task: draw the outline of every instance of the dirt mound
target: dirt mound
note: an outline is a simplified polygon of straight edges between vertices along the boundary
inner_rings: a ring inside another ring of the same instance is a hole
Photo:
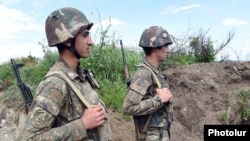
[[[171,132],[173,141],[203,141],[203,129],[205,124],[239,124],[241,121],[241,114],[237,108],[237,93],[243,90],[250,93],[250,62],[224,62],[222,63],[204,63],[178,67],[169,69],[163,72],[168,76],[171,91],[174,95],[174,112],[175,120],[172,126]],[[225,112],[229,115],[223,119],[222,119]],[[248,98],[248,103],[250,101]]]
[[[243,90],[250,93],[250,62],[222,62],[220,63],[204,63],[185,66],[181,66],[165,70],[163,73],[167,75],[171,91],[174,96],[174,121],[171,127],[171,135],[172,141],[203,141],[203,129],[205,124],[249,124],[248,120],[242,123],[241,118],[241,111],[237,110],[237,93]],[[17,111],[21,111],[15,105],[19,105],[9,99],[6,99],[0,102],[0,126],[2,121],[6,121],[0,129],[0,141],[8,140],[9,141],[14,140],[18,138],[18,133],[17,129],[21,128],[22,125],[17,123],[21,123],[24,115]],[[124,120],[121,114],[116,113],[110,110],[109,112],[111,121],[111,125],[115,141],[134,141],[134,127],[133,122]],[[250,100],[248,98],[248,105]],[[15,104],[13,106],[9,103]]]

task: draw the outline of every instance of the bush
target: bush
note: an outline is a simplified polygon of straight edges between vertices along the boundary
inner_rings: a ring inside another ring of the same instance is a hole
[[[118,112],[122,112],[122,105],[124,97],[126,93],[127,87],[125,82],[123,66],[122,54],[120,49],[116,48],[115,48],[111,45],[107,45],[104,47],[96,46],[92,47],[92,49],[90,57],[86,59],[82,59],[81,62],[82,67],[93,71],[100,86],[99,92],[102,98],[108,107]],[[125,48],[124,51],[129,68],[130,74],[132,75],[136,68],[135,65],[139,64],[141,60],[141,55],[135,52],[129,50]]]

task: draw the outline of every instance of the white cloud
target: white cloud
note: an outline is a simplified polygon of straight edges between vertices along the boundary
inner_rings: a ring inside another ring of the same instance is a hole
[[[44,26],[36,23],[35,19],[36,18],[32,16],[21,11],[22,10],[12,9],[2,5],[0,5],[0,17],[0,25],[1,23],[0,30],[0,47],[1,45],[0,52],[0,63],[3,62],[8,61],[10,57],[15,57],[28,56],[31,52],[31,55],[38,56],[40,57],[42,54],[41,47],[38,46],[38,42],[43,38],[44,34]],[[11,2],[9,1],[4,1],[7,2]]]
[[[166,14],[173,13],[177,14],[177,13],[186,11],[190,12],[191,9],[196,8],[200,6],[199,4],[191,4],[193,5],[181,6],[183,7],[169,6],[165,8],[165,9],[160,12],[161,14],[165,15]]]
[[[236,18],[229,18],[222,20],[222,23],[227,26],[229,26],[234,25],[232,26],[237,25],[244,25],[248,24],[248,22],[243,20],[240,20]]]
[[[99,32],[103,32],[99,30],[103,30],[103,31],[107,29],[109,25],[111,27],[109,28],[114,28],[114,27],[116,28],[120,26],[121,25],[125,24],[124,22],[114,18],[110,18],[106,19],[97,24],[93,24],[95,25],[91,28],[92,32],[96,33]]]
[[[6,44],[2,44],[0,50],[0,64],[4,62],[6,62],[10,60],[10,58],[15,58],[28,57],[26,56],[30,55],[38,57],[42,57],[43,56],[43,52],[41,46],[40,48],[38,44],[36,45],[35,45],[32,43],[26,43],[14,44],[8,43]]]
[[[7,8],[7,7],[0,5],[0,13],[4,13],[5,14],[0,14],[0,24],[1,22],[0,30],[1,32],[0,37],[1,41],[3,39],[9,39],[13,38],[16,33],[20,33],[22,32],[34,30],[38,31],[42,31],[43,29],[43,27],[35,23],[35,22],[32,17],[27,14],[26,14],[19,10]]]
[[[98,24],[94,24],[93,28],[96,29],[100,27],[100,26],[104,27],[108,27],[109,25],[113,26],[117,26],[125,24],[124,23],[124,22],[114,18],[110,18],[106,19],[102,21],[100,21],[102,22]]]
[[[201,6],[198,4],[193,4],[191,5],[180,7],[178,11],[185,11]]]
[[[94,33],[92,38],[95,43],[99,43],[99,41],[101,34],[103,37],[103,33],[100,33],[107,30],[108,32],[107,34],[106,32],[106,37],[113,36],[116,32],[116,30],[121,30],[122,26],[122,25],[126,24],[124,22],[118,19],[114,18],[110,18],[112,17],[109,18],[104,20],[97,24],[93,24],[95,25],[91,28],[91,32]],[[121,32],[122,31],[118,32],[121,33]]]

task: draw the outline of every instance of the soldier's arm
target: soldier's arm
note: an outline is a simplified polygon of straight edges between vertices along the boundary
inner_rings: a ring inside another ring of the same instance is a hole
[[[38,96],[36,97],[29,114],[25,128],[25,132],[23,140],[35,141],[48,140],[52,141],[57,140],[63,141],[68,140],[82,140],[83,138],[87,138],[87,133],[81,118],[73,120],[64,125],[60,126],[61,127],[52,128],[57,117],[64,102],[67,91],[65,88],[59,86],[64,86],[57,83],[50,82],[50,84],[42,89]]]
[[[152,83],[152,81],[151,72],[147,71],[139,70],[140,71],[136,71],[134,75],[132,80],[125,97],[123,104],[123,111],[125,114],[138,116],[140,115],[144,115],[152,113],[163,106],[163,105],[160,98],[157,94],[153,94],[155,95],[146,99],[145,100],[145,96],[149,87]]]

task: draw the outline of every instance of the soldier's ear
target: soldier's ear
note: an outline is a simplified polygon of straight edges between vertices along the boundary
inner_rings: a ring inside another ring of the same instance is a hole
[[[156,52],[160,49],[158,48],[152,48],[152,51],[150,52]]]
[[[63,43],[63,44],[68,47],[71,47],[71,42],[72,41],[68,40]]]

